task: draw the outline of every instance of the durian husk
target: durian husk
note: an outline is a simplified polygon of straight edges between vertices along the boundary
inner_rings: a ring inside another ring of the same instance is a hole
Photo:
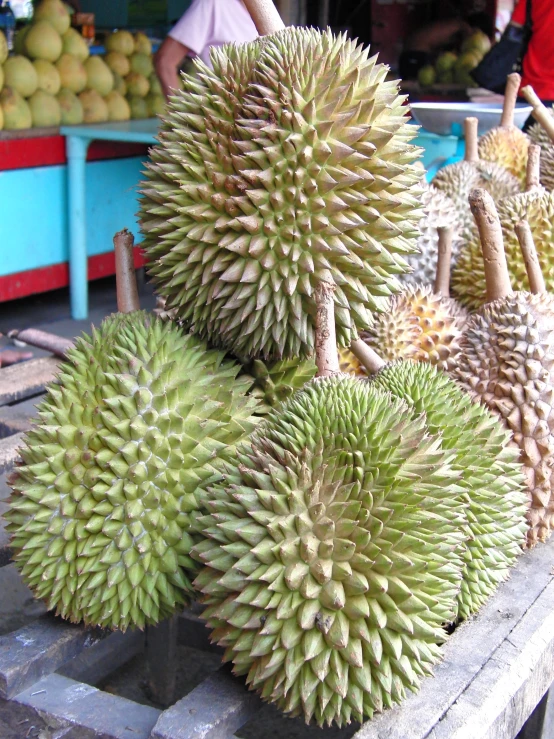
[[[509,196],[519,193],[521,189],[519,181],[501,166],[495,163],[482,161],[471,162],[467,161],[461,161],[444,167],[438,171],[432,181],[432,185],[447,195],[454,201],[460,220],[462,232],[462,241],[476,233],[474,221],[468,202],[468,198],[471,191],[476,188],[482,188],[489,192],[493,198],[497,202]]]
[[[549,191],[554,191],[554,144],[540,123],[536,122],[529,127],[528,135],[531,142],[541,147],[540,166],[540,183]],[[549,112],[554,118],[554,105]]]
[[[431,286],[414,286],[410,285],[401,293],[390,298],[387,310],[382,314],[376,316],[370,329],[361,333],[363,340],[379,354],[384,360],[409,359],[422,362],[428,362],[445,370],[452,366],[460,349],[460,340],[463,328],[467,319],[467,313],[454,299],[435,294]]]
[[[321,725],[362,720],[402,700],[408,690],[415,691],[441,655],[439,645],[446,637],[442,626],[455,616],[463,566],[465,510],[456,492],[459,475],[450,466],[451,454],[442,451],[440,437],[427,434],[424,415],[413,419],[407,404],[356,378],[338,375],[316,379],[264,422],[226,468],[224,482],[209,488],[209,514],[199,521],[206,538],[195,547],[194,554],[205,566],[194,582],[206,607],[203,616],[213,630],[212,639],[226,649],[224,658],[238,675],[245,675],[247,684],[287,713]]]
[[[480,160],[498,164],[515,177],[523,189],[526,181],[526,170],[528,150],[530,143],[529,137],[514,125],[499,126],[489,130],[478,139],[478,154]]]
[[[360,377],[366,377],[367,373],[365,369],[353,352],[346,348],[338,348],[339,366],[342,373]]]
[[[14,490],[6,516],[15,554],[14,563],[37,598],[45,600],[48,608],[70,621],[123,630],[158,623],[183,607],[193,598],[191,579],[197,568],[189,553],[196,537],[195,522],[202,505],[198,484],[217,477],[218,463],[233,456],[236,444],[257,424],[255,399],[246,395],[252,380],[237,377],[240,366],[225,359],[222,352],[207,350],[203,341],[185,333],[174,324],[138,311],[109,317],[93,332],[78,339],[38,409],[38,422],[25,436],[20,451],[22,462],[9,482]]]
[[[520,449],[529,498],[527,546],[532,547],[539,541],[546,541],[554,525],[554,438],[551,430],[554,426],[554,296],[549,293],[533,294],[521,291],[486,304],[468,319],[461,344],[462,348],[452,374],[474,397],[500,415],[514,436],[514,440]]]
[[[242,374],[252,377],[253,383],[251,393],[259,402],[257,413],[264,416],[279,406],[293,395],[315,376],[317,369],[313,358],[302,360],[295,358],[269,363],[257,359],[243,365]]]
[[[504,200],[496,204],[502,227],[502,232],[511,285],[514,290],[529,290],[529,284],[524,261],[514,228],[516,224],[527,219],[536,245],[539,261],[544,277],[547,290],[554,291],[554,194],[545,192],[541,189],[535,189]],[[484,267],[479,237],[476,232],[461,248],[457,263],[452,272],[451,284],[452,292],[463,305],[472,310],[478,308],[485,302],[486,286]]]
[[[424,214],[418,225],[419,233],[417,244],[419,253],[410,255],[405,259],[411,268],[412,272],[401,275],[401,281],[405,284],[433,284],[435,278],[437,266],[438,238],[437,228],[448,227],[453,229],[451,264],[455,263],[461,244],[462,236],[459,215],[453,200],[447,195],[431,185],[424,185],[422,200]]]
[[[238,356],[271,360],[310,356],[314,353],[315,287],[329,272],[336,285],[335,306],[338,343],[346,347],[370,321],[370,314],[383,308],[387,297],[401,288],[397,276],[408,270],[404,257],[414,251],[420,216],[420,171],[414,164],[422,151],[409,143],[416,132],[407,122],[408,109],[395,81],[387,81],[388,67],[377,63],[368,50],[346,38],[308,28],[290,28],[248,44],[223,46],[212,50],[213,70],[198,62],[198,77],[184,77],[184,89],[171,98],[159,136],[160,144],[153,148],[142,190],[140,217],[147,260],[157,289],[187,328]]]
[[[522,550],[527,530],[525,516],[528,506],[518,448],[512,442],[512,435],[486,407],[472,401],[471,397],[444,373],[429,365],[413,363],[409,360],[390,363],[371,380],[375,385],[408,403],[414,417],[424,414],[430,434],[441,434],[443,449],[451,451],[455,456],[451,466],[462,474],[458,482],[460,499],[466,504],[466,552],[462,586],[458,599],[458,618],[465,619],[480,608],[499,584],[509,576],[509,570]]]

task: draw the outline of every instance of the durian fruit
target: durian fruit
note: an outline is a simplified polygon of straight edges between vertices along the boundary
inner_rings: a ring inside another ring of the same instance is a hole
[[[481,160],[498,163],[517,178],[521,185],[525,187],[526,177],[526,167],[528,150],[530,142],[529,137],[514,125],[514,111],[521,80],[520,74],[513,73],[507,76],[502,115],[500,125],[491,129],[479,138],[478,145],[478,155]]]
[[[407,404],[357,378],[342,375],[315,379],[267,419],[238,450],[224,472],[224,481],[210,488],[207,505],[211,513],[198,521],[205,537],[192,551],[205,566],[194,582],[206,606],[203,616],[213,630],[212,639],[227,649],[223,659],[233,662],[234,673],[246,676],[247,685],[293,716],[299,715],[320,725],[360,721],[402,700],[407,690],[415,690],[440,656],[439,644],[445,640],[443,625],[454,619],[463,563],[463,506],[457,493],[457,475],[450,466],[451,455],[441,449],[440,437],[427,435],[424,415],[413,419]]]
[[[554,425],[554,295],[546,292],[531,293],[522,291],[512,292],[503,246],[501,223],[490,198],[482,191],[476,191],[471,198],[482,241],[487,283],[487,303],[468,319],[453,375],[474,397],[500,415],[514,435],[514,440],[520,448],[529,497],[527,546],[531,547],[547,538],[554,525],[554,440],[551,429]],[[533,278],[533,288],[539,283]]]
[[[407,256],[406,260],[413,271],[400,276],[401,281],[406,284],[432,284],[435,278],[437,263],[438,237],[438,228],[449,227],[453,229],[452,257],[452,264],[455,263],[461,243],[461,225],[459,221],[459,215],[453,200],[447,195],[433,186],[425,183],[422,201],[424,215],[419,222],[419,234],[417,242],[418,253]]]
[[[460,349],[460,340],[463,328],[467,318],[467,313],[455,300],[449,297],[448,286],[449,282],[452,230],[441,228],[439,232],[439,245],[437,263],[437,275],[441,276],[440,284],[436,279],[434,286],[426,285],[409,285],[399,294],[391,297],[384,313],[376,315],[370,328],[362,333],[363,340],[385,360],[408,359],[432,363],[443,369],[449,369],[456,360],[456,356]]]
[[[520,192],[519,181],[499,164],[479,160],[477,150],[477,137],[478,119],[467,117],[464,123],[465,143],[465,157],[463,161],[448,165],[439,170],[432,181],[432,185],[447,195],[453,200],[460,219],[463,239],[466,239],[466,232],[475,232],[474,221],[468,203],[469,193],[476,188],[482,188],[488,191],[496,201]]]
[[[540,167],[540,182],[548,191],[554,191],[554,143],[539,122],[535,122],[529,127],[528,134],[531,143],[541,146]],[[549,111],[550,116],[554,119],[554,105]]]
[[[288,399],[316,375],[316,365],[312,358],[301,360],[297,358],[292,358],[269,363],[256,359],[244,365],[243,370],[244,374],[252,377],[254,381],[251,392],[259,400],[258,414],[265,415]]]
[[[11,481],[14,492],[7,515],[16,565],[34,594],[70,621],[121,629],[155,624],[185,605],[192,597],[191,577],[196,568],[189,554],[194,541],[193,524],[200,508],[199,484],[215,477],[218,463],[234,456],[235,444],[254,428],[256,401],[246,395],[251,381],[237,377],[239,365],[225,360],[222,352],[207,350],[204,342],[173,325],[138,310],[108,317],[92,335],[79,338],[41,404],[37,423],[25,437],[20,453],[23,461]],[[134,307],[132,296],[120,295],[118,283],[118,305],[123,311]]]
[[[337,332],[340,345],[347,346],[369,322],[370,313],[383,308],[387,296],[400,288],[396,276],[407,269],[404,256],[413,252],[419,217],[419,171],[413,165],[420,151],[409,143],[414,129],[407,124],[405,98],[397,94],[397,83],[385,80],[389,69],[370,58],[368,51],[345,37],[306,28],[288,28],[262,40],[212,50],[213,71],[200,64],[197,76],[184,77],[184,91],[177,92],[169,103],[160,132],[160,144],[151,150],[147,181],[143,185],[140,217],[144,238],[143,243],[154,283],[188,328],[239,356],[271,359],[311,356],[314,349],[314,290],[323,273],[330,271],[336,285]]]
[[[354,353],[349,348],[338,348],[339,365],[341,372],[360,377],[365,377],[367,373],[364,367]]]
[[[554,292],[554,194],[546,192],[539,184],[539,147],[532,145],[529,150],[528,189],[523,193],[501,200],[497,205],[498,214],[502,227],[504,245],[511,282],[516,290],[527,290],[529,286],[525,265],[515,232],[515,225],[522,220],[528,221],[538,250],[540,264],[544,273],[547,289]],[[470,309],[476,309],[485,302],[486,290],[486,282],[481,245],[478,235],[475,231],[465,242],[460,251],[457,262],[452,272],[452,291],[459,301]]]
[[[407,402],[414,416],[424,413],[429,434],[440,434],[442,447],[454,454],[453,469],[462,473],[458,482],[461,498],[467,504],[465,526],[467,539],[462,586],[458,599],[458,617],[464,619],[479,609],[500,583],[507,578],[525,540],[527,500],[523,486],[524,481],[517,448],[511,445],[512,434],[502,426],[489,410],[475,402],[446,375],[430,365],[419,365],[409,361],[398,361],[385,366],[371,381],[378,387]]]

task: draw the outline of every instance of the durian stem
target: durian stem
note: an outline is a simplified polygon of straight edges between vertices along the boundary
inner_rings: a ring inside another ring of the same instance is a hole
[[[321,377],[332,376],[339,373],[340,369],[337,350],[334,311],[334,297],[335,285],[329,282],[320,281],[315,291],[316,309],[316,326],[315,345],[316,365],[318,369],[317,375]]]
[[[244,0],[244,3],[248,10],[258,32],[261,36],[273,34],[285,28],[284,24],[272,0]]]
[[[464,120],[465,151],[464,160],[468,162],[477,162],[479,158],[478,153],[478,119],[474,117],[469,117]]]
[[[29,329],[20,330],[12,330],[7,333],[8,337],[22,342],[28,345],[48,351],[58,357],[65,358],[67,351],[74,346],[73,341],[57,335],[37,329]]]
[[[434,287],[434,293],[442,295],[444,297],[449,297],[451,256],[452,252],[453,229],[450,227],[438,227],[438,243],[437,266]]]
[[[122,231],[116,233],[113,240],[115,252],[116,270],[117,305],[119,313],[128,313],[140,309],[140,305],[137,286],[133,252],[134,238],[131,232],[124,228]]]
[[[536,188],[540,187],[540,161],[541,147],[535,144],[529,145],[526,169],[526,191],[528,192]]]
[[[488,302],[506,297],[512,293],[503,242],[501,226],[494,202],[490,194],[483,189],[474,189],[469,196],[470,207],[478,228],[483,256],[486,282],[486,298]]]
[[[506,84],[503,108],[500,125],[504,127],[514,126],[514,112],[518,93],[521,82],[521,76],[517,73],[513,73],[508,75]]]
[[[533,108],[532,115],[538,121],[552,141],[554,142],[554,119],[536,94],[532,86],[528,85],[521,89],[522,95]]]
[[[371,374],[375,374],[381,370],[386,364],[382,358],[370,347],[361,339],[356,339],[350,344],[350,349],[367,371]]]
[[[529,223],[524,220],[515,225],[515,231],[523,257],[530,286],[531,293],[539,293],[546,292],[546,287]]]

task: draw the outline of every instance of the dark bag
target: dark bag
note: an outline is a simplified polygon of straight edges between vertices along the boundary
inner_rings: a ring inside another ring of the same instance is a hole
[[[477,84],[481,87],[494,92],[503,94],[505,89],[507,74],[521,71],[521,67],[532,32],[531,0],[526,1],[526,17],[524,26],[520,28],[509,24],[501,38],[483,58],[476,68],[472,70],[470,74]]]

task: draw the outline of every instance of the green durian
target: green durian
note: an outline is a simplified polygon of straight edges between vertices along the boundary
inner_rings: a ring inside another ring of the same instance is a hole
[[[476,403],[448,376],[428,364],[417,364],[411,361],[398,361],[385,366],[373,380],[373,384],[408,403],[415,418],[424,413],[429,433],[441,435],[443,449],[456,454],[451,466],[462,475],[457,483],[458,495],[467,507],[465,528],[467,539],[462,587],[458,599],[458,617],[464,619],[479,609],[501,581],[505,580],[518,555],[522,553],[527,527],[525,516],[528,507],[518,449],[511,444],[512,435],[488,409]]]
[[[14,493],[6,516],[18,569],[34,594],[58,614],[70,621],[121,629],[157,623],[183,607],[192,597],[191,578],[197,568],[189,553],[194,541],[194,520],[201,505],[198,484],[215,478],[219,461],[233,457],[236,443],[254,428],[256,401],[246,395],[252,381],[236,377],[240,366],[224,359],[223,353],[206,349],[204,342],[173,325],[140,311],[108,318],[90,336],[80,337],[40,406],[37,424],[26,436],[20,453],[23,461],[11,481]]]
[[[147,181],[143,183],[140,216],[145,252],[156,287],[188,328],[239,357],[275,359],[311,356],[314,350],[315,286],[329,271],[336,285],[335,308],[338,343],[346,347],[370,321],[371,313],[384,307],[386,297],[401,288],[396,276],[407,270],[404,257],[414,251],[420,214],[420,170],[414,165],[421,151],[410,143],[416,130],[406,122],[408,110],[395,82],[387,80],[388,68],[369,56],[369,51],[345,37],[306,28],[290,28],[248,44],[226,46],[212,50],[213,70],[198,62],[198,76],[184,76],[184,88],[170,99],[160,131],[160,144],[151,150]]]
[[[192,552],[205,565],[195,581],[206,606],[203,616],[213,630],[212,639],[227,649],[223,659],[233,662],[235,674],[246,675],[247,684],[290,714],[322,724],[357,722],[402,700],[407,690],[414,690],[440,657],[445,625],[455,617],[464,564],[464,505],[459,498],[458,473],[452,467],[453,453],[442,450],[440,436],[429,435],[424,415],[414,418],[406,403],[357,378],[342,375],[315,379],[258,427],[225,468],[223,481],[209,488],[208,514],[198,521],[205,537]]]
[[[281,360],[271,363],[267,363],[259,359],[254,360],[244,366],[243,371],[246,375],[251,376],[254,381],[251,392],[260,402],[259,413],[265,415],[288,399],[297,391],[301,389],[308,381],[313,379],[317,370],[314,360],[310,358],[303,360],[296,358]]]
[[[514,290],[529,290],[529,283],[524,261],[514,228],[521,220],[526,220],[529,224],[537,249],[537,253],[547,290],[554,291],[554,193],[549,193],[539,188],[507,198],[497,203],[497,209],[501,224],[510,281]],[[486,302],[486,281],[481,246],[478,234],[475,230],[473,234],[463,245],[452,273],[451,285],[452,291],[461,303],[474,311]]]

